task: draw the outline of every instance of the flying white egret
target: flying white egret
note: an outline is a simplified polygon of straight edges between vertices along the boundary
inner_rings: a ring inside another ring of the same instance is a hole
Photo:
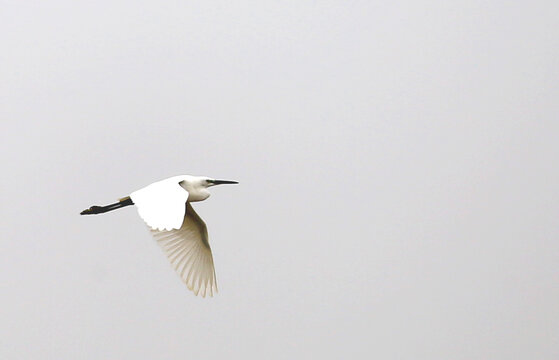
[[[239,184],[235,181],[219,180],[201,176],[180,175],[156,182],[132,193],[128,196],[121,199],[116,203],[105,206],[93,206],[81,212],[81,215],[100,214],[130,205],[136,205],[140,216],[150,228],[152,234],[165,253],[175,270],[190,290],[197,294],[213,296],[217,289],[217,285],[211,249],[209,244],[206,224],[193,209],[190,203],[205,200],[210,196],[209,187],[221,184]]]

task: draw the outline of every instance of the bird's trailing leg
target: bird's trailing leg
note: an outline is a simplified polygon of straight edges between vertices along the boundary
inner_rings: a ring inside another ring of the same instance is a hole
[[[94,205],[87,209],[82,211],[80,214],[82,215],[86,215],[97,214],[103,213],[134,204],[130,197],[122,198],[119,202],[112,204],[104,206],[98,206]]]

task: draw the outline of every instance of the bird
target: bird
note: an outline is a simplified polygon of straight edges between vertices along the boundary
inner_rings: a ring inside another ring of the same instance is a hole
[[[145,187],[133,192],[128,196],[120,198],[118,202],[104,206],[93,205],[79,214],[84,215],[100,214],[128,206],[135,205],[139,215],[148,226],[152,235],[164,252],[176,272],[189,289],[196,295],[207,296],[213,296],[217,291],[217,283],[213,259],[208,237],[207,226],[194,210],[191,203],[206,200],[210,195],[209,188],[216,185],[225,184],[239,184],[235,180],[218,180],[205,176],[179,175],[155,182]]]

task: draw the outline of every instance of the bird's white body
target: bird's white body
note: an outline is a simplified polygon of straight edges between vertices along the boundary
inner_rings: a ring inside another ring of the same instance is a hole
[[[136,205],[140,216],[150,228],[154,237],[163,249],[172,265],[181,278],[195,294],[210,295],[217,291],[217,285],[212,254],[208,239],[207,227],[204,222],[193,209],[190,203],[206,200],[210,195],[209,187],[220,184],[236,184],[236,181],[218,180],[202,176],[180,175],[156,182],[131,193],[129,197],[120,201],[127,204],[113,204],[106,207],[95,206],[83,211],[82,214],[99,213],[109,211],[127,205]]]
[[[196,202],[206,200],[210,195],[208,187],[215,185],[210,181],[216,181],[210,178],[201,176],[179,175],[153,183],[145,187],[130,194],[130,197],[137,206],[140,215],[152,229],[159,230],[166,230],[179,229],[183,221],[184,213],[184,205],[188,202]]]

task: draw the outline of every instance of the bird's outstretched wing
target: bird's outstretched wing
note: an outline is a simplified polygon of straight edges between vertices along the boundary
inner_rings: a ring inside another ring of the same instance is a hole
[[[165,253],[177,273],[190,290],[194,292],[196,295],[201,294],[204,298],[206,295],[213,296],[217,291],[217,285],[212,254],[208,239],[207,227],[204,222],[197,214],[189,203],[186,204],[186,213],[181,228],[177,230],[163,231],[151,230],[154,237]]]
[[[179,185],[179,181],[173,178],[151,184],[133,193],[129,196],[137,207],[139,215],[147,224],[151,229],[158,230],[169,230],[181,228],[185,213],[185,204],[189,195],[187,191]]]

